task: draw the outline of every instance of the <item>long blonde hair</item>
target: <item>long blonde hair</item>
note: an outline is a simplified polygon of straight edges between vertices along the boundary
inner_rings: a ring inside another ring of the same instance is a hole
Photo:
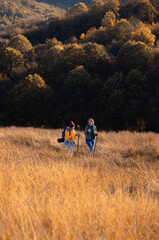
[[[93,126],[94,124],[94,119],[90,118],[88,120],[88,124],[90,121],[93,122]]]

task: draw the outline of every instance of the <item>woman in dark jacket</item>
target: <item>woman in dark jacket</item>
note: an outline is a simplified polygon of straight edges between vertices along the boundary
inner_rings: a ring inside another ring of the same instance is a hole
[[[90,153],[93,155],[95,144],[95,136],[99,135],[98,134],[96,130],[96,126],[94,124],[94,120],[91,118],[88,119],[88,124],[85,128],[86,143],[90,149]]]

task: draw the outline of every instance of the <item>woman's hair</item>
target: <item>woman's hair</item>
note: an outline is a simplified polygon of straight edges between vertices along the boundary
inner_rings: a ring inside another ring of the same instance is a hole
[[[88,124],[90,121],[93,122],[94,125],[94,120],[91,118],[89,118],[88,120]]]
[[[73,121],[70,121],[69,124],[70,129],[71,128],[75,127],[75,125]]]

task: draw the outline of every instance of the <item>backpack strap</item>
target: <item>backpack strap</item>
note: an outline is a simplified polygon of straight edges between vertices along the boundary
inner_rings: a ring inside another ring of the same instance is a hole
[[[71,135],[71,131],[70,128],[68,128],[69,132],[69,136],[71,136],[70,138],[70,142],[72,137]]]
[[[62,132],[62,138],[65,139],[65,131],[66,131],[68,127],[64,127],[63,131]]]
[[[91,128],[89,127],[91,126],[87,125],[87,131]]]

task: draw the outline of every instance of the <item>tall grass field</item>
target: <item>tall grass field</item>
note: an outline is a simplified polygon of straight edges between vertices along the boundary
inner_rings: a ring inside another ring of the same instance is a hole
[[[0,128],[0,240],[139,240],[159,240],[159,135],[154,133],[108,132],[100,132],[94,157],[90,157],[85,141],[84,134],[81,132],[79,152],[76,152],[76,146],[73,157],[69,155],[62,144],[57,143],[57,138],[61,136],[61,130],[51,130],[28,128]]]

